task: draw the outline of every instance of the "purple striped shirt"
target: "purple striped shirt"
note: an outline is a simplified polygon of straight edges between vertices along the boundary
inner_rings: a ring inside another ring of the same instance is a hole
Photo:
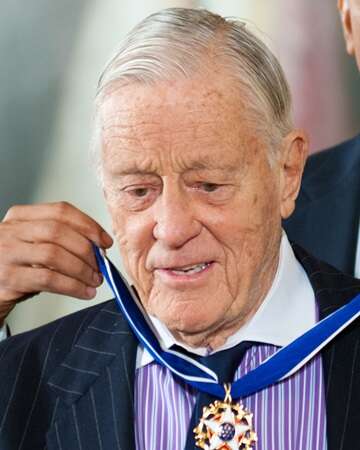
[[[258,441],[253,450],[327,450],[325,397],[321,356],[317,355],[297,372],[287,379],[259,392],[242,399],[244,406],[254,414],[254,428],[258,436]],[[196,391],[183,382],[173,377],[169,370],[153,362],[136,370],[135,389],[135,434],[137,450],[184,450],[187,431],[196,398]],[[264,344],[250,348],[246,353],[235,375],[237,379],[256,367],[269,356],[276,352],[277,347]]]

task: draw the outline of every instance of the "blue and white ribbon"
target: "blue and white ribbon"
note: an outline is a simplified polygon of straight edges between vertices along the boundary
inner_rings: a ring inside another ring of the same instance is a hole
[[[205,366],[181,353],[163,348],[157,338],[152,325],[132,288],[112,263],[98,248],[94,246],[98,265],[104,277],[109,285],[122,312],[136,336],[142,344],[157,362],[166,367],[173,373],[195,388],[208,393],[223,400],[225,393],[224,385],[219,384],[217,374]],[[282,348],[256,368],[246,374],[231,385],[231,396],[235,399],[249,395],[287,378],[303,366],[325,346],[360,315],[360,294],[347,304],[322,320],[309,330],[286,346]]]

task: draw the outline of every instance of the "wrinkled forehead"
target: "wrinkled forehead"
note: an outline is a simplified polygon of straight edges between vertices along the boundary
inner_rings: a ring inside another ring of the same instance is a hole
[[[113,87],[101,101],[100,109],[104,121],[115,120],[120,117],[135,119],[155,113],[164,114],[164,119],[171,117],[175,114],[186,114],[189,118],[201,112],[209,115],[221,117],[230,114],[237,114],[246,107],[248,97],[245,92],[240,93],[235,84],[228,80],[221,83],[214,81],[207,83],[203,78],[186,80],[158,82],[152,85],[137,83],[131,83],[124,86]]]
[[[191,142],[196,148],[197,143],[201,148],[214,145],[233,146],[242,141],[255,137],[256,131],[254,126],[255,118],[250,98],[244,90],[239,89],[233,81],[224,79],[208,81],[202,78],[198,79],[159,83],[155,85],[147,85],[135,83],[114,89],[104,97],[99,109],[103,151],[115,144],[120,145],[128,145],[135,143],[144,150],[157,145],[162,146],[181,147]]]

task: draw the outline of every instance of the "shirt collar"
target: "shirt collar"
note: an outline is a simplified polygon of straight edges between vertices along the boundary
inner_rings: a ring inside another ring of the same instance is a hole
[[[224,345],[215,350],[215,352],[230,348],[245,340],[255,341],[282,347],[288,344],[313,326],[316,322],[316,314],[314,293],[309,280],[303,268],[296,258],[285,232],[283,232],[280,248],[278,267],[272,285],[260,307],[250,321],[228,338]],[[149,316],[162,347],[167,349],[176,344],[195,354],[203,356],[209,353],[208,349],[203,347],[195,349],[177,341],[164,324],[154,317]],[[139,344],[137,353],[136,368],[140,368],[152,362],[154,358]]]

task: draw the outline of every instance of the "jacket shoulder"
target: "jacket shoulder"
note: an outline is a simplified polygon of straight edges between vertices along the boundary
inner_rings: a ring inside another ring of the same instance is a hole
[[[87,327],[94,319],[101,310],[106,307],[112,307],[112,301],[107,301],[81,310],[63,317],[33,330],[12,336],[0,343],[0,378],[3,382],[2,374],[8,370],[7,364],[18,363],[26,364],[26,360],[34,370],[37,370],[35,363],[40,361],[48,354],[47,366],[52,367],[62,361],[66,355],[76,343],[78,339]]]
[[[293,213],[283,224],[289,238],[309,250],[318,257],[332,264],[347,273],[353,273],[358,229],[358,220],[360,208],[360,135],[350,140],[311,156],[307,161],[299,195],[296,201],[296,207]]]
[[[0,345],[0,406],[2,402],[2,394],[6,399],[8,386],[14,386],[14,378],[15,374],[23,385],[23,389],[31,389],[31,386],[36,386],[39,380],[46,381],[72,350],[80,338],[103,309],[114,310],[114,314],[117,314],[116,306],[113,301],[107,301],[68,315],[33,330],[10,337],[4,340]]]
[[[323,150],[312,155],[308,158],[303,175],[301,194],[315,197],[323,195],[335,188],[340,184],[354,178],[360,180],[360,135],[352,139],[341,143],[333,147]],[[299,201],[303,197],[300,195]]]
[[[122,321],[121,315],[116,309],[115,301],[110,301],[90,307],[69,315],[31,331],[10,337],[0,344],[0,448],[6,450],[22,448],[44,448],[46,434],[54,419],[54,414],[64,413],[65,403],[59,399],[58,392],[52,389],[49,382],[54,373],[60,369],[66,359],[74,350],[80,340],[87,337],[91,326],[101,316],[104,310],[110,312],[109,317]]]

